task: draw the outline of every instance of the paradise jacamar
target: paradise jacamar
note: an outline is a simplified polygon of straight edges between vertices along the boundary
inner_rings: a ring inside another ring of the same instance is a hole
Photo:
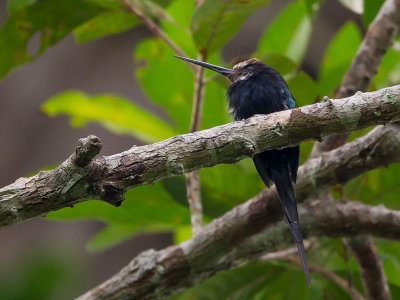
[[[227,97],[229,101],[229,112],[232,114],[235,121],[245,119],[257,114],[268,114],[284,110],[292,109],[296,107],[296,102],[290,91],[286,82],[279,72],[257,59],[250,59],[236,64],[233,69],[229,69],[192,59],[176,56],[176,57],[186,61],[217,72],[225,76],[230,84],[227,93]],[[306,278],[309,285],[311,284],[304,245],[300,228],[297,207],[297,203],[293,187],[296,181],[297,174],[299,163],[299,158],[300,150],[299,145],[278,150],[268,150],[255,155],[253,161],[260,176],[267,187],[274,183],[286,218],[297,246]]]

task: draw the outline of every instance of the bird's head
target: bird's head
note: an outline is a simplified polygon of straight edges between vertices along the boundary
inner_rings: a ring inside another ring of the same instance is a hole
[[[223,75],[227,78],[230,83],[234,83],[240,80],[244,80],[256,72],[261,68],[266,67],[260,60],[256,59],[251,59],[238,63],[233,66],[233,69],[229,69],[211,64],[196,60],[179,56],[175,56],[175,57],[200,66],[214,71],[219,73]]]

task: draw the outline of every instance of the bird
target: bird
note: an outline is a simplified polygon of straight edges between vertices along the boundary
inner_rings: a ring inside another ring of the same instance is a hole
[[[230,69],[200,61],[180,56],[174,56],[185,61],[214,71],[225,76],[227,78],[229,85],[227,92],[227,96],[229,103],[229,113],[232,114],[234,121],[237,121],[249,118],[257,114],[269,114],[283,110],[294,109],[296,106],[296,101],[290,91],[287,83],[278,71],[255,58],[249,59],[236,64]],[[300,227],[297,206],[297,202],[294,191],[294,185],[296,181],[299,164],[300,154],[300,147],[298,145],[293,147],[289,147],[277,150],[268,150],[254,155],[253,160],[256,170],[266,186],[270,188],[273,182],[276,188],[281,205],[285,216],[298,250],[307,282],[310,287],[311,281],[309,273],[307,259]]]

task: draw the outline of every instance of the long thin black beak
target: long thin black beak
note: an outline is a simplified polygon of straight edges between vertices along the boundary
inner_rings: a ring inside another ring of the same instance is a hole
[[[234,70],[229,69],[218,66],[200,61],[188,58],[177,56],[175,54],[175,57],[186,61],[209,69],[219,73],[225,76],[234,73]]]

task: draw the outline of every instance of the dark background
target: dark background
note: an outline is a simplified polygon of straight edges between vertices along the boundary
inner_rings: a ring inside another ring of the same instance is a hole
[[[63,161],[73,152],[78,139],[93,133],[103,141],[102,155],[108,155],[126,150],[138,142],[129,136],[118,136],[95,124],[82,129],[70,128],[67,117],[50,118],[41,113],[38,108],[48,98],[67,89],[79,89],[91,94],[110,93],[118,94],[133,100],[150,109],[155,109],[147,99],[134,77],[135,63],[132,58],[135,45],[142,39],[152,35],[145,27],[140,26],[123,34],[106,38],[85,44],[78,45],[71,35],[46,51],[44,55],[35,61],[16,70],[0,83],[0,187],[10,184],[18,178],[46,166]],[[24,289],[28,292],[38,288],[30,276],[34,276],[36,268],[43,268],[43,283],[58,279],[61,283],[52,292],[53,299],[69,299],[82,293],[114,274],[140,252],[150,248],[161,249],[173,242],[170,234],[142,235],[131,239],[107,251],[99,253],[90,253],[85,250],[85,243],[104,225],[100,222],[91,220],[72,222],[46,221],[40,217],[0,231],[0,299],[11,298],[17,299],[18,295],[13,293],[13,289]],[[354,19],[360,25],[360,18],[346,9],[337,0],[325,0],[317,18],[302,68],[312,76],[316,78],[323,52],[333,35],[347,19]],[[239,56],[251,53],[255,48],[260,36],[273,18],[289,1],[272,0],[269,6],[259,11],[248,20],[240,31],[224,49],[224,55],[227,61]],[[6,0],[0,0],[0,26],[7,19]],[[35,47],[34,39],[30,47]]]

